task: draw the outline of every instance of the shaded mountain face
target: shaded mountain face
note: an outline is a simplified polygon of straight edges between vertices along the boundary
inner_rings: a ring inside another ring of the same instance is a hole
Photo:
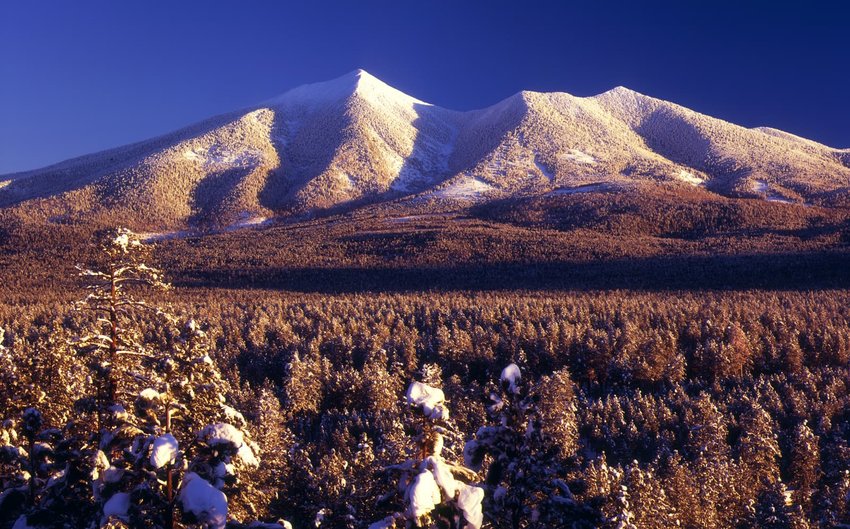
[[[588,99],[561,93],[522,92],[484,110],[458,112],[437,107],[404,94],[361,70],[328,82],[302,86],[247,110],[226,114],[144,142],[81,157],[35,171],[0,176],[0,207],[33,222],[122,223],[138,229],[159,230],[248,226],[273,217],[292,217],[383,202],[440,209],[514,198],[571,195],[603,189],[609,193],[641,193],[649,187],[700,188],[700,194],[824,206],[847,206],[850,186],[850,151],[835,149],[770,128],[748,129],[619,87]]]

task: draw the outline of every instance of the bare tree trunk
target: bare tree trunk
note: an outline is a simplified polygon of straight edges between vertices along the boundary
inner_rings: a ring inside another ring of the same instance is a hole
[[[173,481],[173,465],[170,461],[167,465],[166,496],[167,494],[167,508],[165,520],[165,527],[168,529],[174,529]],[[171,402],[170,399],[166,407],[166,425],[165,429],[166,433],[171,433]],[[170,385],[166,383],[166,394],[170,395]]]
[[[28,437],[29,444],[28,448],[29,452],[29,470],[30,474],[29,481],[29,502],[32,507],[36,504],[36,466],[33,454],[34,446],[34,437]]]
[[[110,298],[110,346],[109,353],[110,357],[109,384],[109,399],[111,403],[115,403],[117,395],[117,390],[114,373],[116,358],[117,360],[118,342],[117,297],[117,292],[115,272],[114,269],[111,273]]]

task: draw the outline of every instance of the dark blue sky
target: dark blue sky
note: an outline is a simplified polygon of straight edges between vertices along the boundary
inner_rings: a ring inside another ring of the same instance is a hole
[[[850,2],[715,1],[493,1],[248,1],[78,1],[70,2],[3,1],[0,5],[0,173],[34,168],[74,156],[151,137],[210,116],[256,103],[303,83],[326,80],[360,67],[411,95],[439,105],[462,110],[484,107],[523,89],[590,95],[621,85],[747,126],[770,125],[838,147],[850,147]]]

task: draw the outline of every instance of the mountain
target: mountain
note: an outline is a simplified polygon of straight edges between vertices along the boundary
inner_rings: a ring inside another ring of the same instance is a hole
[[[721,197],[831,207],[847,207],[850,184],[850,151],[835,149],[771,128],[748,129],[619,87],[594,97],[577,97],[564,93],[521,92],[485,109],[461,112],[440,108],[402,93],[360,69],[332,81],[302,86],[251,108],[218,116],[151,140],[74,159],[37,170],[0,177],[0,209],[33,223],[123,223],[142,230],[218,229],[259,224],[269,218],[298,218],[324,211],[340,211],[377,203],[435,210],[503,200],[573,195],[600,191],[636,194],[674,189],[708,200]]]

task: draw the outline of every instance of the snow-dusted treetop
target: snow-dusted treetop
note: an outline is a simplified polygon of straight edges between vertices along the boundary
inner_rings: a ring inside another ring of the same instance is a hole
[[[198,439],[210,446],[225,445],[234,447],[236,451],[236,457],[244,464],[251,467],[258,467],[259,461],[254,452],[253,448],[246,440],[243,431],[228,423],[217,423],[204,427],[198,434]]]
[[[179,452],[179,447],[178,442],[172,434],[167,433],[157,437],[154,441],[150,458],[150,462],[153,467],[158,469],[174,462]]]
[[[449,415],[448,409],[444,406],[445,400],[444,392],[440,389],[429,386],[421,382],[413,382],[409,387],[407,393],[407,400],[410,405],[422,408],[424,414],[428,417],[435,420],[442,419],[448,419]]]
[[[511,363],[502,370],[500,377],[500,382],[507,386],[509,393],[515,393],[519,392],[518,385],[521,379],[521,375],[519,367],[515,364]]]
[[[189,472],[184,476],[177,499],[185,512],[191,513],[202,526],[211,529],[224,529],[227,519],[227,499],[224,493],[214,487],[208,482],[193,472]]]

